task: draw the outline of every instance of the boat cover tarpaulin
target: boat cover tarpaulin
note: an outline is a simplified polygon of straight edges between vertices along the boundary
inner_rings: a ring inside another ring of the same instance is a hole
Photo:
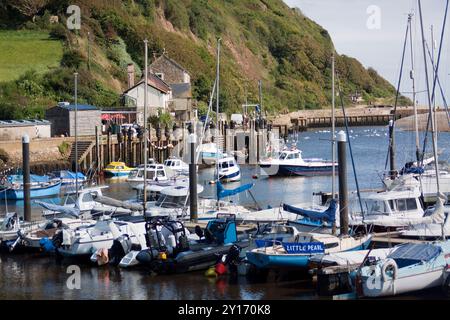
[[[62,170],[60,173],[60,177],[63,178],[76,179],[77,175],[78,177],[78,179],[85,179],[86,177],[85,175],[80,172],[77,173],[66,170]]]
[[[225,189],[222,184],[218,180],[217,185],[217,197],[220,199],[230,196],[232,196],[248,190],[252,188],[254,184],[252,183],[242,185],[234,189]]]
[[[336,218],[336,212],[337,204],[335,199],[332,199],[328,208],[328,209],[322,212],[310,210],[307,210],[295,207],[287,204],[283,204],[283,210],[289,212],[307,217],[313,220],[323,220],[327,221],[334,222]]]
[[[387,257],[396,260],[404,260],[425,261],[429,261],[439,255],[442,251],[441,247],[430,244],[423,243],[417,244],[408,243],[400,246],[392,253]]]
[[[36,174],[30,174],[30,181],[33,182],[48,182],[49,180],[49,176],[43,175],[45,176],[34,175]],[[11,183],[22,183],[23,181],[23,175],[11,175],[9,176],[8,177],[8,181]]]
[[[94,201],[110,206],[114,207],[118,207],[126,209],[133,211],[143,211],[143,207],[142,205],[138,203],[134,203],[118,200],[111,198],[103,196],[98,196],[98,195],[94,197]]]
[[[79,217],[80,211],[78,208],[72,207],[68,207],[59,205],[36,200],[35,203],[50,211],[57,212],[69,215],[76,217]]]

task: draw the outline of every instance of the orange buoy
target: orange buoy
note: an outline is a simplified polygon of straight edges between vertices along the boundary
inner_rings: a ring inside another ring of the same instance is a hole
[[[227,270],[227,269],[224,263],[220,262],[217,265],[216,263],[215,270],[216,274],[220,276],[221,275],[225,274]]]

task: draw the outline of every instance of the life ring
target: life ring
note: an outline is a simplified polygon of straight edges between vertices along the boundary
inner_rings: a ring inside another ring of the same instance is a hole
[[[393,271],[392,280],[395,280],[397,276],[398,270],[398,266],[394,259],[387,259],[384,263],[381,268],[381,274],[383,282],[390,278],[387,274],[388,267],[389,268],[393,268]]]

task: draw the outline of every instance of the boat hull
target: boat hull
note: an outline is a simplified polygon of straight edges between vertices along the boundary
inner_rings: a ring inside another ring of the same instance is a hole
[[[240,181],[241,179],[241,175],[240,170],[237,171],[232,173],[228,173],[220,174],[220,180],[222,181],[229,182],[233,182]]]
[[[310,258],[316,254],[267,254],[261,251],[251,251],[246,253],[248,261],[254,265],[259,268],[307,268],[309,263]],[[363,250],[367,248],[371,241],[371,237],[364,242],[360,244],[345,251]]]
[[[362,283],[362,288],[364,296],[369,297],[375,297],[390,296],[427,289],[440,286],[444,283],[444,267],[440,267],[432,270],[424,270],[419,273],[385,281],[380,281],[378,286],[370,279],[364,277]]]
[[[270,171],[271,172],[277,172],[268,175],[287,176],[297,175],[300,176],[305,176],[328,175],[332,175],[333,171],[333,165],[327,166],[315,166],[293,165],[277,165],[279,169],[275,171],[273,168],[277,166],[274,165],[264,164],[259,164],[262,171],[266,172]],[[337,174],[337,166],[335,166],[335,171]]]
[[[61,182],[60,182],[53,185],[42,187],[31,188],[30,193],[30,197],[33,198],[39,198],[52,196],[59,195],[61,187]],[[10,200],[23,200],[24,198],[24,190],[22,189],[8,189],[4,192],[6,192],[6,198]]]
[[[128,177],[129,174],[131,170],[127,171],[114,171],[104,170],[104,175],[107,177]]]

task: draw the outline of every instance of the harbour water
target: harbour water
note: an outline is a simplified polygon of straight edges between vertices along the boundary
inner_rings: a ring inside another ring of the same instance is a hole
[[[27,254],[0,255],[0,299],[316,299],[314,284],[309,280],[299,278],[286,278],[282,275],[270,274],[267,281],[251,280],[241,276],[237,279],[213,279],[205,277],[203,272],[166,276],[154,276],[145,270],[124,270],[112,267],[93,267],[87,263],[79,265],[81,272],[80,289],[71,289],[67,284],[72,273],[67,273],[68,263],[57,263],[54,258],[35,253]],[[243,180],[233,185],[255,182],[252,192],[261,207],[276,206],[283,202],[290,203],[309,202],[313,200],[312,192],[331,191],[331,177],[292,177],[284,178],[268,177],[251,178],[257,172],[254,166],[247,165],[242,166]],[[360,189],[381,188],[380,174],[384,169],[388,144],[387,127],[352,127],[350,135]],[[318,157],[331,159],[330,131],[321,129],[304,132],[290,137],[290,141],[297,144],[298,148],[303,151],[303,158]],[[414,132],[399,131],[396,133],[397,167],[402,167],[405,162],[414,160]],[[105,191],[106,195],[119,199],[128,199],[136,195],[125,181],[111,181],[105,181],[110,187]],[[205,169],[199,173],[199,183],[204,183],[205,189],[201,196],[214,197],[215,191],[214,185],[208,183],[213,177],[214,169]],[[441,133],[439,139],[440,161],[448,161],[450,154],[450,133]],[[23,202],[7,202],[2,201],[0,215],[8,211],[23,212]],[[438,289],[399,298],[445,298]],[[355,183],[350,158],[348,157],[349,187],[354,191]],[[251,198],[241,197],[239,203],[249,205],[253,203]],[[37,218],[40,214],[40,208],[32,205],[33,217]],[[61,199],[50,199],[57,202]]]

